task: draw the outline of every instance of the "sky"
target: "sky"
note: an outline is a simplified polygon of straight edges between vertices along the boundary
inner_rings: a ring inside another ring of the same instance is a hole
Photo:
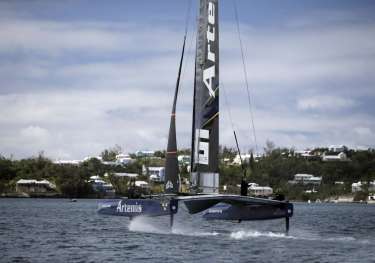
[[[0,155],[17,159],[34,156],[41,152],[53,159],[79,159],[100,154],[102,150],[118,145],[126,152],[141,150],[162,150],[166,148],[170,115],[188,7],[190,0],[89,1],[83,0],[48,1],[0,0]],[[352,147],[375,147],[375,1],[319,0],[284,1],[272,0],[236,0],[249,86],[252,101],[256,143],[252,130],[239,42],[232,0],[221,0],[219,12],[220,26],[220,77],[221,91],[220,114],[220,144],[235,146],[228,112],[230,112],[242,151],[262,150],[267,140],[274,142],[276,146],[301,149],[332,145],[345,145]],[[192,0],[189,18],[187,48],[177,109],[177,139],[179,148],[190,147],[196,21],[198,1]]]

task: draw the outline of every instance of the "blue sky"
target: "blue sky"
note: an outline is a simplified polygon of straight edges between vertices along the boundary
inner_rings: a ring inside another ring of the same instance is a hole
[[[73,159],[98,154],[105,148],[118,144],[127,152],[143,149],[162,149],[166,147],[169,117],[177,71],[188,1],[87,1],[0,1],[0,154],[17,158],[32,156],[43,150],[48,157],[59,159]],[[253,1],[237,0],[249,82],[254,104],[254,121],[260,150],[269,139],[278,146],[293,147],[297,149],[335,144],[344,144],[350,147],[375,147],[375,114],[375,1]],[[245,86],[232,0],[221,0],[220,6],[220,76],[222,85],[226,92],[242,150],[248,150],[255,147],[250,125]],[[180,147],[190,147],[190,137],[195,37],[195,22],[197,1],[192,1],[189,28],[188,45],[177,115],[178,142]],[[227,109],[222,95],[220,142],[226,145],[234,145]]]

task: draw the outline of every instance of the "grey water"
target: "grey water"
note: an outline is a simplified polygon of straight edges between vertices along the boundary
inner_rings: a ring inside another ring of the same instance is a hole
[[[375,205],[357,204],[314,204],[296,203],[289,236],[284,234],[285,220],[242,222],[205,221],[198,215],[190,216],[181,205],[173,228],[169,229],[169,217],[153,218],[137,218],[130,222],[127,218],[121,217],[100,215],[96,213],[97,200],[79,200],[75,203],[65,199],[0,199],[0,262],[375,262]]]

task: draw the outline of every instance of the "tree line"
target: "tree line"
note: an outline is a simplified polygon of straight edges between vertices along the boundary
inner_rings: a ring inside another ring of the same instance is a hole
[[[261,158],[251,158],[243,167],[231,164],[238,152],[233,148],[227,147],[220,147],[220,186],[227,185],[227,191],[233,193],[239,193],[238,186],[246,171],[246,181],[257,183],[262,186],[271,186],[275,192],[283,194],[292,200],[304,200],[318,198],[322,199],[334,196],[351,193],[351,184],[358,181],[367,182],[375,180],[375,154],[374,150],[364,151],[347,150],[346,153],[350,161],[346,162],[324,162],[319,159],[310,160],[296,156],[291,149],[277,148],[269,144]],[[107,172],[110,176],[106,179],[112,182],[118,194],[126,194],[128,184],[110,175],[116,172],[136,173],[141,175],[140,179],[148,181],[147,177],[142,175],[142,166],[164,166],[165,151],[156,151],[157,158],[140,158],[132,155],[136,162],[125,165],[106,165],[96,158],[85,161],[78,165],[66,164],[55,164],[41,153],[38,156],[20,160],[14,160],[0,155],[0,193],[14,192],[16,183],[20,179],[32,179],[41,180],[45,179],[55,184],[58,192],[65,197],[98,197],[92,188],[89,180],[92,175],[102,176]],[[293,185],[288,183],[297,173],[305,173],[322,177],[322,185],[314,187],[315,193],[307,194],[305,190],[311,190],[313,186]],[[114,160],[118,147],[103,150],[102,154],[103,160]],[[181,165],[180,170],[181,178],[189,179],[189,173],[187,165]],[[178,154],[191,155],[189,150],[183,149]],[[164,188],[159,185],[153,191],[160,191]],[[339,180],[342,184],[336,184]],[[329,149],[319,149],[323,151]]]

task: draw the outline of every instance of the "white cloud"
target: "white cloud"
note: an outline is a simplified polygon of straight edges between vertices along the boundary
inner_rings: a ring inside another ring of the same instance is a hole
[[[3,19],[0,24],[0,51],[7,52],[20,50],[38,52],[39,54],[52,56],[61,55],[68,51],[90,53],[110,51],[123,52],[123,51],[130,52],[161,51],[174,51],[179,43],[181,33],[174,28],[170,27],[154,27],[152,33],[148,35],[149,29],[148,25],[124,23],[74,22],[64,22],[33,20],[13,19]]]
[[[354,131],[359,135],[357,136],[365,137],[370,136],[374,136],[374,135],[370,128],[366,127],[356,127],[355,129],[354,127]]]
[[[30,19],[12,19],[8,17],[0,25],[0,55],[14,57],[0,61],[0,148],[5,154],[13,153],[18,157],[27,157],[43,149],[52,158],[81,158],[87,155],[99,154],[104,148],[119,144],[127,151],[134,151],[141,148],[152,149],[165,149],[172,100],[177,71],[182,32],[180,27],[155,23],[151,35],[148,25],[123,23],[61,22]],[[242,25],[243,40],[245,47],[251,92],[255,103],[255,122],[260,148],[268,138],[278,145],[290,147],[318,146],[326,144],[368,145],[374,137],[375,123],[374,117],[363,109],[370,106],[360,99],[374,97],[375,76],[373,76],[375,47],[375,25],[361,20],[349,26],[340,24],[341,18],[315,24],[313,18],[306,22],[293,23],[279,28],[258,28]],[[242,147],[253,148],[253,136],[249,130],[249,116],[243,81],[242,66],[234,24],[221,25],[221,77],[228,95],[237,132]],[[187,44],[190,48],[178,103],[177,126],[179,146],[190,147],[191,112],[195,40],[190,39]],[[235,145],[225,107],[221,107],[220,139],[223,144]]]
[[[298,109],[305,110],[324,110],[339,111],[343,109],[347,109],[352,107],[356,105],[357,103],[353,99],[345,98],[330,96],[313,96],[315,97],[303,98],[298,100],[297,105]]]
[[[27,138],[31,140],[43,141],[47,139],[48,138],[50,134],[49,134],[48,130],[45,129],[38,126],[34,126],[32,125],[22,129],[21,128],[20,135]]]

